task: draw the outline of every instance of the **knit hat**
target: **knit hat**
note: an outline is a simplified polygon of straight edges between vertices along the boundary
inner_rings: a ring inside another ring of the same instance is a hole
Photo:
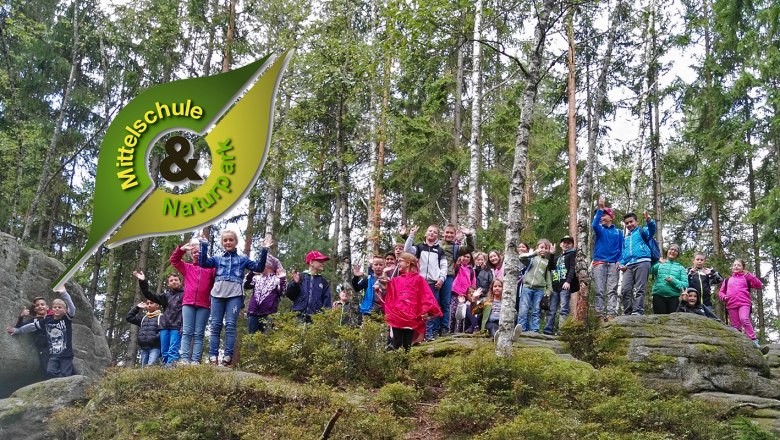
[[[316,260],[321,261],[328,261],[330,258],[316,250],[311,250],[306,256],[305,260],[306,264],[310,264],[311,262]]]
[[[276,272],[280,269],[284,269],[283,268],[279,260],[279,259],[274,256],[269,254],[268,256],[267,254],[266,267],[272,268],[271,269],[275,272]]]
[[[613,209],[608,207],[605,207],[603,211],[604,213],[608,215],[613,219],[615,218]]]

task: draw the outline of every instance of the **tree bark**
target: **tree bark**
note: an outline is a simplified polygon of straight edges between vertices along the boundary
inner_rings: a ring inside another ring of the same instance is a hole
[[[656,1],[652,0],[650,7],[650,15],[651,19],[650,28],[650,35],[651,55],[648,70],[649,89],[652,96],[648,99],[649,109],[653,109],[649,113],[651,134],[650,138],[651,160],[653,171],[653,203],[654,217],[657,226],[656,233],[656,240],[663,247],[663,216],[661,198],[661,181],[660,158],[661,153],[660,138],[660,99],[658,89],[658,57],[657,40],[656,17]]]
[[[232,49],[236,25],[236,10],[237,0],[230,0],[228,23],[225,46],[223,55],[222,72],[229,72],[232,61]]]
[[[757,202],[755,176],[753,164],[753,156],[750,131],[748,132],[747,137],[748,158],[747,156],[748,172],[749,195],[750,209],[753,210],[757,208]],[[756,277],[761,277],[761,263],[759,233],[759,226],[755,219],[751,221],[752,237],[752,246],[754,273]],[[764,300],[763,289],[755,289],[756,306],[756,310],[758,317],[758,337],[762,342],[766,341],[766,326],[764,310]],[[747,105],[745,108],[746,118],[750,118]]]
[[[79,53],[78,49],[79,41],[79,5],[78,0],[74,0],[73,5],[73,25],[71,59],[71,66],[68,79],[64,89],[62,101],[50,143],[44,158],[42,171],[34,197],[25,217],[24,227],[21,240],[26,241],[29,237],[32,224],[36,217],[43,194],[48,185],[50,168],[54,160],[55,154],[58,150],[58,143],[61,135],[64,118],[68,108],[71,94],[76,82],[77,71]]]
[[[458,46],[456,54],[455,84],[454,101],[454,131],[453,140],[454,152],[459,153],[462,136],[462,96],[464,68],[463,64],[464,56],[464,38],[462,34],[458,37]],[[451,174],[450,185],[450,215],[449,222],[453,225],[458,226],[458,200],[459,180],[460,176],[459,171],[459,164],[455,163]],[[465,13],[461,12],[461,29],[465,20]]]
[[[497,354],[501,356],[511,356],[513,332],[516,320],[515,306],[516,302],[515,292],[519,273],[518,266],[519,261],[517,248],[520,234],[525,226],[522,220],[524,188],[525,184],[525,163],[527,159],[528,148],[534,108],[537,97],[539,83],[542,77],[543,54],[547,32],[550,25],[550,13],[555,3],[553,0],[544,0],[539,9],[532,48],[525,71],[526,86],[521,107],[521,115],[517,131],[514,158],[509,191],[508,218],[508,226],[506,230],[504,268],[504,287],[500,320],[496,349]]]
[[[480,160],[481,154],[479,142],[482,99],[481,92],[481,46],[479,42],[481,38],[482,0],[476,0],[475,9],[472,56],[472,70],[471,81],[473,89],[472,94],[471,132],[469,142],[470,159],[469,164],[469,189],[468,212],[468,228],[476,230],[479,225],[478,218],[478,207],[481,196],[479,189]]]
[[[350,281],[352,273],[351,268],[350,226],[349,215],[349,176],[347,167],[344,159],[345,147],[343,119],[345,110],[345,96],[342,95],[339,100],[338,109],[336,149],[336,158],[338,170],[338,176],[337,180],[338,192],[340,228],[336,231],[338,238],[338,268],[339,280],[344,283],[344,288],[351,286]]]
[[[385,149],[387,137],[387,113],[389,101],[390,77],[392,60],[389,51],[385,56],[383,72],[382,102],[380,112],[380,120],[378,134],[378,138],[373,183],[373,190],[374,190],[370,224],[369,243],[370,251],[368,256],[369,258],[373,255],[380,255],[381,227],[381,213],[383,205],[383,192]]]

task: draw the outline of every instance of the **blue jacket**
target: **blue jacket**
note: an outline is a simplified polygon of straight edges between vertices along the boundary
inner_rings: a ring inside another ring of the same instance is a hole
[[[624,240],[623,234],[621,230],[613,225],[608,228],[601,225],[600,222],[603,214],[603,210],[597,210],[592,223],[592,227],[594,231],[595,241],[593,256],[593,261],[600,261],[608,263],[615,263],[619,261],[621,256]]]
[[[201,248],[199,256],[199,266],[205,268],[216,268],[216,272],[215,281],[223,281],[225,280],[242,284],[244,280],[244,270],[247,269],[260,273],[264,272],[267,257],[268,249],[263,247],[258,261],[254,261],[243,255],[239,255],[235,249],[231,252],[226,252],[221,256],[207,257],[208,253],[208,242],[201,241]]]
[[[628,233],[624,240],[620,262],[621,266],[626,266],[635,264],[646,261],[650,262],[651,254],[649,247],[645,242],[640,231],[643,230],[647,236],[654,236],[656,232],[656,222],[651,219],[647,221],[646,226],[642,227],[638,226]]]
[[[293,302],[291,310],[303,315],[309,316],[319,312],[324,308],[328,309],[332,308],[331,295],[329,284],[325,278],[320,275],[313,276],[307,272],[302,272],[300,283],[292,281],[287,285],[286,294]]]

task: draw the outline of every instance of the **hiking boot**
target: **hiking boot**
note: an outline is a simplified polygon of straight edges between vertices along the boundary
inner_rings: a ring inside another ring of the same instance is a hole
[[[440,336],[443,337],[448,336],[450,333],[451,332],[447,329],[442,329],[440,332]]]
[[[218,357],[216,356],[210,356],[209,359],[209,363],[212,365],[218,365]]]
[[[222,366],[229,367],[231,366],[231,357],[229,356],[224,356],[221,363]]]
[[[753,346],[758,349],[759,349],[760,352],[765,355],[768,354],[769,350],[770,350],[768,346],[761,346],[758,340],[752,340]]]

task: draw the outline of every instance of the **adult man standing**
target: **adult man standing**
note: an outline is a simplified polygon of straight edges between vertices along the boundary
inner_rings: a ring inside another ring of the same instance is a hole
[[[617,288],[619,277],[619,262],[622,251],[624,239],[622,231],[613,225],[614,213],[612,209],[605,206],[605,199],[601,196],[598,201],[598,209],[595,214],[592,223],[592,227],[594,231],[595,241],[592,265],[592,273],[596,289],[595,309],[602,320],[610,320],[617,316],[618,304]]]
[[[644,299],[648,277],[651,265],[651,250],[647,243],[650,237],[654,236],[656,231],[656,224],[646,211],[643,215],[647,226],[639,227],[635,213],[630,212],[624,215],[624,224],[628,232],[624,240],[620,262],[620,270],[624,272],[621,290],[624,314],[644,315]]]

